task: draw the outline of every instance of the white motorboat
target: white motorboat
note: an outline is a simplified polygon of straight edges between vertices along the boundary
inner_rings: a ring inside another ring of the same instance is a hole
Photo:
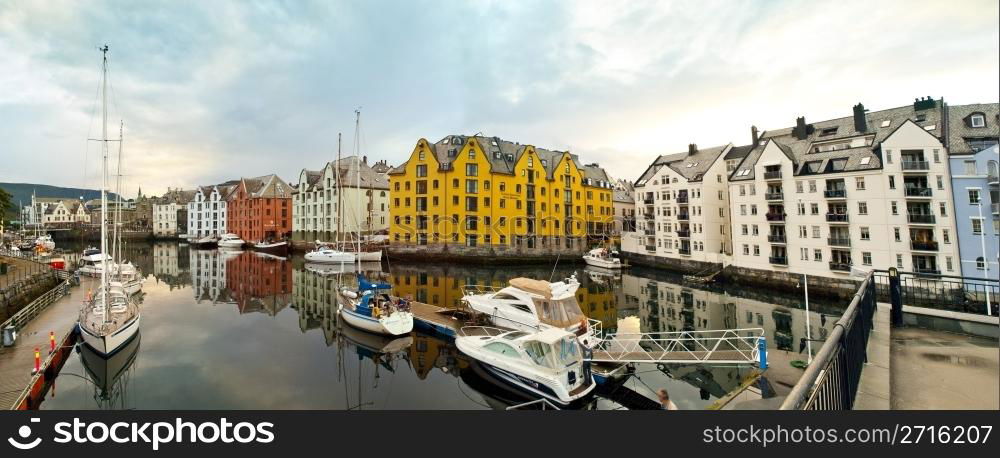
[[[520,277],[511,279],[508,286],[500,289],[486,286],[465,286],[463,300],[471,309],[484,315],[496,326],[530,332],[534,332],[550,328],[558,328],[578,335],[581,343],[589,348],[597,343],[599,330],[599,321],[588,319],[583,313],[577,301],[575,294],[580,285],[574,275],[560,282],[551,282]]]
[[[114,269],[114,262],[111,256],[101,253],[100,250],[93,249],[87,249],[78,262],[77,272],[81,275],[99,277],[104,271],[105,262],[110,269]],[[92,251],[96,250],[96,253]],[[87,254],[89,252],[92,254]]]
[[[142,275],[140,270],[130,262],[127,262],[116,265],[113,269],[114,274],[111,284],[114,286],[121,286],[128,294],[133,295],[141,291],[145,279]]]
[[[411,333],[413,327],[413,317],[405,300],[397,298],[393,299],[389,294],[381,291],[388,291],[392,287],[385,283],[370,283],[363,276],[358,275],[359,286],[357,291],[353,291],[346,287],[340,289],[338,310],[341,316],[347,324],[366,331],[378,334],[398,336]]]
[[[55,248],[55,244],[50,234],[43,234],[36,238],[35,242],[35,246],[47,251],[51,251]]]
[[[621,260],[617,251],[609,250],[606,248],[596,248],[591,250],[583,256],[585,263],[589,265],[609,269],[619,269],[623,266]]]
[[[560,406],[567,406],[591,393],[596,386],[591,373],[589,363],[584,361],[583,352],[574,334],[558,328],[550,328],[536,332],[528,332],[487,327],[462,327],[455,340],[456,348],[476,361],[489,375],[532,397],[546,399]]]
[[[342,251],[329,247],[319,246],[314,250],[306,253],[304,257],[306,261],[314,263],[353,263],[356,259],[355,253]]]
[[[188,239],[191,244],[198,248],[210,248],[216,245],[219,239],[214,235],[209,235],[201,238],[192,237]]]
[[[140,314],[138,305],[126,291],[123,285],[114,285],[111,280],[112,274],[116,268],[108,255],[108,219],[107,212],[101,212],[101,244],[100,253],[90,255],[100,257],[100,284],[96,293],[92,295],[88,292],[79,316],[78,324],[83,342],[101,355],[113,355],[139,334]],[[102,103],[103,113],[102,138],[102,154],[103,158],[101,196],[101,208],[108,208],[107,192],[108,188],[108,148],[106,103]],[[103,62],[102,87],[107,88],[107,48],[106,44],[101,50],[104,54]],[[119,165],[122,151],[119,149]],[[102,99],[106,102],[106,93]]]
[[[239,249],[243,247],[246,243],[245,241],[235,234],[229,233],[224,235],[218,240],[217,244],[219,248],[235,248]]]

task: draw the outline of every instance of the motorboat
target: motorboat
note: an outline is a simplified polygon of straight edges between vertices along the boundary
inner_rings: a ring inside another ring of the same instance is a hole
[[[55,248],[55,244],[50,234],[43,234],[36,238],[35,242],[35,246],[42,248],[43,250],[50,251]]]
[[[575,335],[562,329],[551,327],[541,331],[529,332],[480,326],[462,327],[454,342],[460,351],[471,358],[490,376],[536,399],[543,398],[559,406],[568,406],[590,394],[596,386],[590,370],[590,363],[583,360],[583,351]]]
[[[219,238],[217,244],[219,248],[233,248],[240,249],[247,243],[236,234],[228,233]]]
[[[191,244],[197,248],[211,248],[217,246],[218,238],[214,235],[210,235],[200,238],[192,237],[188,239]]]
[[[314,250],[306,253],[304,257],[307,262],[320,263],[353,263],[356,259],[355,253],[342,251],[326,246],[319,246]]]
[[[607,248],[594,248],[584,255],[583,258],[586,264],[607,269],[619,269],[623,266],[621,260],[617,251],[607,249]]]
[[[91,254],[85,254],[79,258],[77,271],[80,275],[97,277],[101,276],[106,262],[110,270],[114,270],[114,261],[111,256],[100,252],[100,250],[96,250],[96,252],[91,252]]]
[[[116,265],[113,269],[113,278],[111,282],[111,286],[118,286],[123,288],[128,294],[133,295],[142,290],[142,286],[145,280],[139,269],[130,262],[126,262]]]
[[[486,316],[493,325],[528,332],[534,332],[550,328],[558,328],[578,335],[582,344],[590,349],[599,341],[600,321],[588,319],[579,306],[575,294],[580,285],[574,274],[562,281],[551,282],[520,277],[511,279],[508,286],[500,289],[488,286],[467,285],[464,289],[463,301],[469,308]]]
[[[339,292],[338,310],[341,316],[347,324],[363,330],[378,334],[399,336],[410,333],[413,329],[413,316],[405,299],[391,297],[388,293],[392,286],[386,283],[371,283],[362,275],[358,275],[359,286],[356,291],[343,286]]]
[[[290,250],[290,244],[286,241],[265,241],[261,242],[253,243],[253,250],[273,254],[287,255]]]

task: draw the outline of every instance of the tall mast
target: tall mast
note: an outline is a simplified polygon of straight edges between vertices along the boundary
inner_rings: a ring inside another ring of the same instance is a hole
[[[338,132],[338,141],[337,160],[335,168],[335,190],[337,194],[337,234],[336,236],[337,248],[340,249],[340,239],[342,235],[342,215],[343,215],[341,186],[340,183],[341,176],[340,172],[341,152],[341,139],[342,135]]]
[[[356,194],[357,204],[353,213],[358,233],[356,241],[356,253],[358,253],[357,259],[359,263],[360,261],[362,224],[361,223],[359,214],[360,210],[360,206],[362,201],[360,193],[361,189],[360,185],[361,175],[360,137],[359,139],[360,127],[360,107],[355,110],[356,118],[354,145],[353,149],[357,166],[356,177]]]
[[[121,244],[119,231],[119,227],[121,219],[121,182],[122,178],[121,171],[122,160],[123,128],[123,121],[121,121],[120,126],[119,146],[116,179],[116,193],[117,193],[114,223],[113,237],[114,251],[113,259],[118,260],[119,264],[121,261],[120,244]]]
[[[101,50],[103,55],[102,64],[102,163],[101,214],[101,246],[102,260],[101,283],[102,292],[105,296],[105,304],[107,304],[107,294],[108,282],[107,273],[108,269],[107,262],[107,210],[107,169],[108,161],[107,128],[107,54],[109,48],[106,44]],[[106,308],[104,315],[106,321],[108,313]]]

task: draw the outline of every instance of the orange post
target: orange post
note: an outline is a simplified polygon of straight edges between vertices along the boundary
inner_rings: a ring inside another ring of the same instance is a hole
[[[55,351],[56,347],[54,332],[50,331],[50,337],[49,335],[50,345],[50,353]]]
[[[34,351],[35,359],[34,369],[32,373],[37,374],[40,370],[40,352],[39,348],[36,347]]]

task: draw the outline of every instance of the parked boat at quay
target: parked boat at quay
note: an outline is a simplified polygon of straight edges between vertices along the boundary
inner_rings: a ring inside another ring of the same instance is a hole
[[[405,300],[400,298],[393,298],[385,291],[391,290],[391,285],[384,283],[371,283],[362,275],[358,275],[358,281],[359,285],[357,290],[352,290],[346,287],[342,287],[339,292],[339,305],[338,310],[341,316],[347,324],[376,334],[393,335],[397,336],[410,333],[413,329],[413,316]]]
[[[537,398],[543,398],[560,406],[567,406],[588,396],[596,386],[588,363],[584,361],[582,348],[573,334],[557,328],[549,328],[541,331],[531,332],[476,326],[462,328],[454,343],[460,351],[476,361],[473,366],[482,370],[484,375],[506,384]]]
[[[219,248],[242,249],[246,242],[237,235],[231,233],[227,233],[218,239],[217,244]]]
[[[210,235],[197,239],[191,238],[188,239],[190,244],[195,247],[201,249],[208,249],[216,247],[218,242],[218,238],[214,235]]]
[[[582,257],[587,265],[608,269],[620,269],[623,267],[621,259],[618,252],[601,247],[603,248],[596,248],[591,250]]]
[[[253,249],[256,251],[268,253],[274,255],[278,255],[287,256],[290,252],[290,244],[286,241],[265,241],[261,242],[253,243]]]

